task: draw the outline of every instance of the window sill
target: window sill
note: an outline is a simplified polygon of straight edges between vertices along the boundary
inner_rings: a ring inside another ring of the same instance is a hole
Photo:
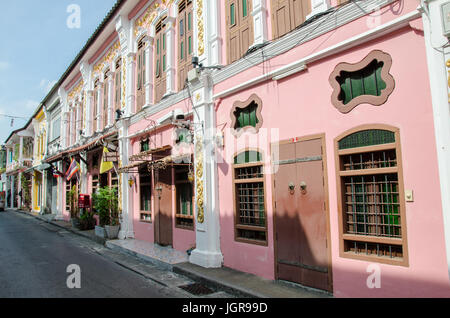
[[[357,254],[353,252],[341,252],[340,255],[341,258],[348,259],[363,261],[371,262],[375,263],[379,263],[396,266],[409,267],[409,264],[406,258],[407,257],[399,258],[392,258],[384,256],[377,256],[367,255]]]

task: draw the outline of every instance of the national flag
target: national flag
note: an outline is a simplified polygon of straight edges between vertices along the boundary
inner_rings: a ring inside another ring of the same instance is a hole
[[[109,171],[114,168],[114,164],[113,162],[105,161],[104,158],[106,153],[109,153],[108,149],[105,147],[104,146],[103,152],[103,156],[100,167],[100,174],[102,174]]]
[[[80,165],[79,167],[78,161],[77,163],[73,157],[70,165],[67,171],[65,176],[67,181],[70,181],[75,174],[80,170]]]

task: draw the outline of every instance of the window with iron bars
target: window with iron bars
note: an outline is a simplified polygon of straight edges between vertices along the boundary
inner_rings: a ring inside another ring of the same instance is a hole
[[[265,203],[265,183],[264,179],[262,157],[260,153],[255,151],[245,151],[235,157],[233,168],[233,183],[235,202],[235,237],[236,241],[265,245],[267,244],[267,223]]]
[[[406,263],[405,255],[404,210],[401,179],[400,174],[400,162],[398,139],[398,131],[391,131],[380,129],[369,129],[355,132],[343,138],[337,142],[337,148],[339,159],[339,169],[342,217],[342,244],[344,256],[356,258],[370,259],[386,263]]]

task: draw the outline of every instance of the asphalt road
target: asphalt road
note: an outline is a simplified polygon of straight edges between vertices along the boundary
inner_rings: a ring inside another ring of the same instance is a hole
[[[86,243],[81,242],[78,237],[34,218],[11,211],[0,212],[0,298],[110,298],[166,298],[181,297],[176,291],[158,284],[120,266],[114,262],[98,254],[92,249],[86,247]],[[81,288],[68,288],[67,281],[76,282],[73,278],[74,272],[67,272],[67,267],[73,264],[78,265],[81,271],[80,278]]]

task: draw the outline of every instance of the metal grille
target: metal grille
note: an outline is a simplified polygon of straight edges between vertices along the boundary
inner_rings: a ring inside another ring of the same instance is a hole
[[[394,132],[383,130],[372,129],[374,130],[369,130],[361,131],[357,132],[346,137],[339,141],[339,150],[345,149],[361,147],[376,145],[382,144],[393,143],[395,142],[395,136]]]
[[[363,255],[384,257],[393,258],[403,258],[403,253],[402,246],[398,245],[383,244],[351,241],[346,241],[346,250],[352,252],[356,254],[363,254]]]
[[[263,177],[263,173],[262,166],[252,166],[254,167],[249,167],[239,168],[235,169],[236,173],[235,174],[235,178],[238,179],[246,179],[257,178],[261,178]]]
[[[353,234],[382,237],[397,238],[402,238],[401,229],[399,194],[399,188],[396,174],[388,174],[384,175],[356,176],[344,178],[346,214],[345,218],[348,234]]]
[[[266,241],[266,220],[264,198],[265,200],[262,164],[257,166],[252,166],[235,168],[235,179],[240,181],[235,183],[237,214],[237,236],[241,238],[248,239]],[[248,226],[259,227],[262,229],[247,228]],[[247,180],[250,182],[242,182],[242,180]]]
[[[364,153],[342,156],[343,170],[354,170],[371,169],[393,167],[397,166],[396,152],[394,148],[393,150],[380,151],[376,152]]]
[[[236,190],[238,198],[239,220],[239,224],[244,225],[261,226],[265,226],[266,224],[264,205],[264,187],[263,182],[257,182],[253,183],[236,184]]]
[[[214,291],[204,285],[203,285],[199,283],[195,283],[187,285],[178,287],[190,293],[191,294],[199,296],[202,295],[209,295],[214,293]]]

